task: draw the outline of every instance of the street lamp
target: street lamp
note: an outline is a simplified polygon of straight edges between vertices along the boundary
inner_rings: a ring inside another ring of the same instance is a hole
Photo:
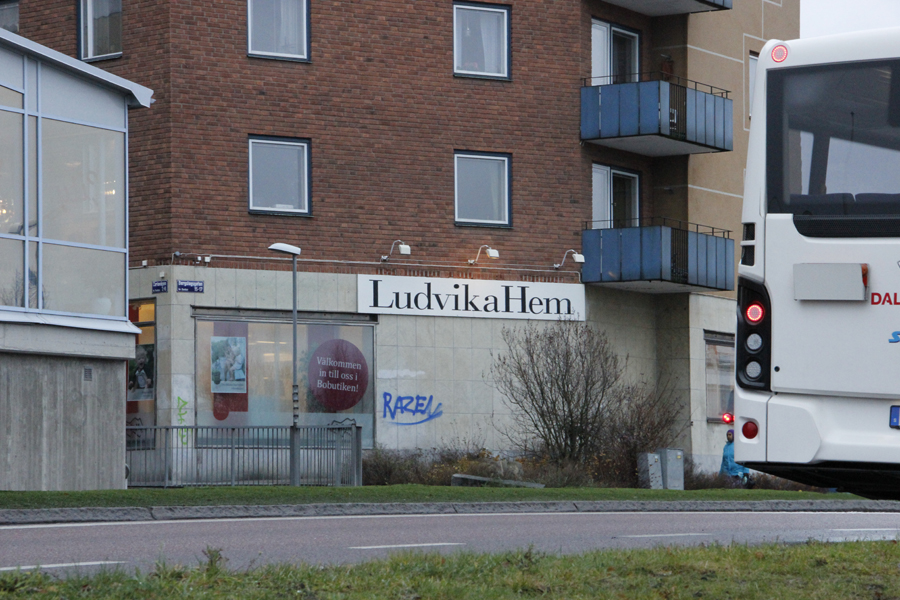
[[[297,258],[301,252],[301,248],[284,243],[275,243],[269,246],[269,250],[291,255],[292,261],[292,288],[293,292],[292,311],[293,342],[292,361],[292,391],[293,417],[290,435],[290,485],[295,486],[300,486],[300,473],[296,463],[299,456],[299,403],[297,335]]]

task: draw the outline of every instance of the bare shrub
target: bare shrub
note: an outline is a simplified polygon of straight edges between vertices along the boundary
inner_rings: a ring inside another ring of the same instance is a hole
[[[502,337],[509,350],[495,358],[491,371],[496,385],[512,413],[510,427],[499,432],[520,452],[539,461],[542,456],[566,479],[583,481],[585,475],[602,485],[636,487],[638,454],[671,445],[689,424],[679,405],[673,402],[667,386],[653,386],[629,383],[624,380],[624,363],[616,354],[606,335],[586,323],[565,318],[543,327],[530,323],[518,329],[503,328]]]
[[[562,464],[568,461],[583,463],[595,454],[597,442],[609,422],[613,407],[621,401],[623,367],[604,334],[581,322],[563,319],[544,327],[529,323],[518,329],[503,328],[502,338],[508,348],[507,352],[495,357],[491,370],[495,384],[505,397],[505,401],[512,411],[510,428],[500,431],[514,447],[525,453],[539,451],[546,454],[553,463]]]

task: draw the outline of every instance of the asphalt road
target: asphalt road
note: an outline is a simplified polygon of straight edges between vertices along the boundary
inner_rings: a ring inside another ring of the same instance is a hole
[[[834,541],[894,539],[900,537],[900,513],[711,512],[620,512],[612,513],[555,513],[310,517],[30,525],[0,526],[0,570],[40,565],[51,570],[92,569],[104,564],[148,570],[161,558],[170,564],[194,565],[202,560],[205,547],[221,548],[231,569],[267,563],[354,563],[404,550],[436,552],[474,551],[491,552],[530,547],[549,553],[575,553],[602,548],[639,548],[659,545],[754,544],[769,542],[800,543],[811,539]]]

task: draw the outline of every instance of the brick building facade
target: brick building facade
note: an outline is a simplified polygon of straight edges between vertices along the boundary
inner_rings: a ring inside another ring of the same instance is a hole
[[[287,425],[290,421],[290,366],[281,352],[291,306],[290,262],[266,249],[275,241],[301,246],[299,306],[305,325],[302,374],[316,349],[335,337],[357,345],[366,359],[369,379],[360,404],[343,412],[365,422],[366,440],[390,447],[425,448],[469,439],[499,450],[506,409],[490,378],[491,352],[502,351],[501,330],[516,321],[452,316],[426,311],[414,315],[380,314],[363,305],[361,289],[373,276],[491,282],[512,285],[566,284],[585,300],[585,318],[607,331],[637,381],[667,381],[691,424],[681,443],[700,463],[715,468],[725,435],[717,412],[727,405],[728,340],[733,333],[734,239],[739,227],[752,55],[769,39],[798,37],[799,1],[736,0],[600,0],[475,2],[378,0],[363,6],[295,0],[230,0],[161,3],[153,0],[18,0],[20,35],[154,89],[155,105],[130,119],[130,297],[154,370],[152,386],[129,397],[129,423]],[[611,231],[653,231],[700,234],[684,252],[683,278],[664,248],[663,274],[628,274],[628,256],[653,254],[627,235],[616,238],[621,257],[610,263]],[[243,383],[216,383],[217,343],[226,341],[247,360]],[[387,397],[432,397],[442,413],[412,426],[422,415],[399,416],[384,407]],[[311,424],[335,419],[334,411],[308,400]],[[499,258],[469,263],[483,245],[499,251]],[[610,135],[611,107],[618,106],[620,134]],[[394,253],[384,261],[396,239],[411,247],[409,255]],[[562,258],[570,248],[586,255],[583,265]],[[590,133],[592,111],[596,112],[598,131]],[[643,128],[628,133],[629,118]]]

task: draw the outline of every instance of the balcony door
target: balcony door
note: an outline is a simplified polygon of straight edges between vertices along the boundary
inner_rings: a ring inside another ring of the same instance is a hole
[[[592,229],[634,227],[640,226],[639,197],[639,175],[614,169],[606,166],[594,164],[592,174]]]
[[[596,19],[592,21],[592,43],[591,54],[592,60],[591,79],[591,85],[603,85],[636,81],[639,68],[639,35]]]

